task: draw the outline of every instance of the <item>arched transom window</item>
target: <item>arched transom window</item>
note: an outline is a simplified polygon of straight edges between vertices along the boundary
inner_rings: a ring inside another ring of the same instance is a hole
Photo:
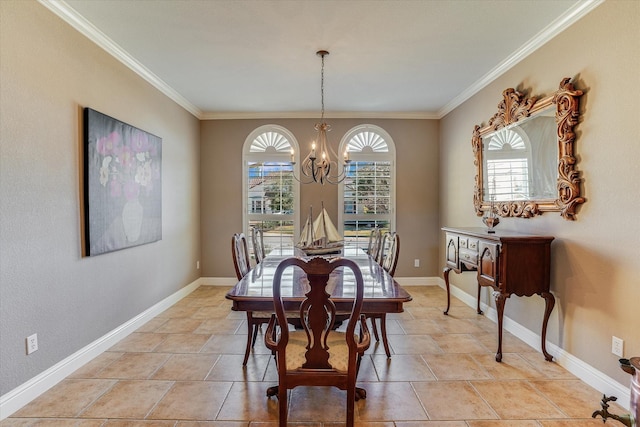
[[[352,136],[348,143],[348,151],[354,153],[389,153],[389,147],[383,136],[372,130],[363,130]]]
[[[270,151],[272,152],[289,153],[292,147],[290,142],[286,135],[285,135],[279,131],[273,130],[266,131],[256,136],[251,143],[250,148],[250,153],[262,153]]]
[[[362,247],[366,247],[371,231],[374,227],[380,228],[384,231],[395,230],[395,146],[389,134],[380,127],[372,125],[360,125],[346,133],[340,145],[340,153],[348,151],[351,161],[346,179],[341,183],[339,193],[339,221],[346,242],[356,243]]]
[[[253,226],[263,230],[264,249],[266,253],[275,247],[292,246],[298,233],[297,227],[299,215],[297,211],[299,192],[299,184],[293,177],[293,167],[290,161],[292,148],[297,152],[298,145],[293,135],[285,128],[275,125],[265,125],[254,130],[245,141],[243,152],[243,192],[244,232],[249,237]],[[251,252],[253,255],[253,248],[251,244]]]

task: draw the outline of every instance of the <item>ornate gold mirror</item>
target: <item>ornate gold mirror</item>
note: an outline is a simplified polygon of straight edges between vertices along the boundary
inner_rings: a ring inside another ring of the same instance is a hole
[[[549,96],[540,99],[528,98],[511,87],[503,92],[503,99],[498,105],[498,111],[489,121],[487,126],[474,126],[472,144],[477,171],[474,190],[474,205],[478,217],[489,211],[504,217],[520,217],[527,218],[547,212],[559,212],[564,219],[574,220],[576,207],[585,201],[580,192],[581,179],[579,171],[575,168],[574,145],[575,138],[574,127],[579,121],[579,99],[583,92],[574,88],[568,77],[561,81],[559,90]]]

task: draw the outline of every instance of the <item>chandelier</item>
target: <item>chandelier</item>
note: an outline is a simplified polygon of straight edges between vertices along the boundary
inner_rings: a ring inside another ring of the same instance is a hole
[[[348,151],[345,150],[341,171],[339,170],[338,163],[338,156],[327,142],[327,132],[331,130],[331,126],[324,121],[324,57],[330,53],[325,50],[319,50],[316,54],[321,57],[321,120],[314,127],[318,134],[317,140],[312,143],[310,152],[301,163],[300,169],[301,173],[301,180],[294,176],[301,183],[306,184],[314,182],[322,184],[337,184],[341,182],[346,178],[348,166],[351,161],[348,156]],[[291,149],[291,164],[295,165],[294,149]]]

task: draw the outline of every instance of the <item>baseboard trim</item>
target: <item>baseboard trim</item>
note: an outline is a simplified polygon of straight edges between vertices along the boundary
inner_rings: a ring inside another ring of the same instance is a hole
[[[209,286],[225,286],[232,287],[239,282],[236,278],[228,277],[202,277],[201,280],[202,285]]]
[[[546,347],[548,352],[553,355],[555,362],[592,387],[609,396],[617,396],[617,404],[628,410],[630,409],[630,387],[627,387],[554,344],[546,340]],[[503,322],[504,330],[508,331],[536,350],[540,352],[541,335],[535,333],[504,315]],[[450,284],[451,295],[457,298],[473,309],[477,308],[477,299],[473,296]],[[485,303],[481,302],[481,308],[487,318],[497,323],[497,311]],[[445,288],[444,280],[439,278],[440,287]],[[598,408],[599,402],[594,402],[594,409]]]
[[[439,286],[439,278],[435,277],[395,277],[395,280],[402,286]]]
[[[26,382],[0,397],[0,420],[5,419],[24,406],[57,384],[78,369],[124,338],[150,320],[198,288],[201,284],[201,279],[197,279],[138,315],[76,352]]]

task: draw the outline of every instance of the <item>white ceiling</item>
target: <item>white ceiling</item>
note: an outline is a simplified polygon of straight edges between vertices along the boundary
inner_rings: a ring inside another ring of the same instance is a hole
[[[398,117],[439,118],[599,4],[602,0],[194,0],[39,0],[46,6],[119,59],[199,118],[276,117],[318,117],[320,108],[320,60],[315,51],[326,48],[331,54],[325,58],[325,107],[327,117]]]

